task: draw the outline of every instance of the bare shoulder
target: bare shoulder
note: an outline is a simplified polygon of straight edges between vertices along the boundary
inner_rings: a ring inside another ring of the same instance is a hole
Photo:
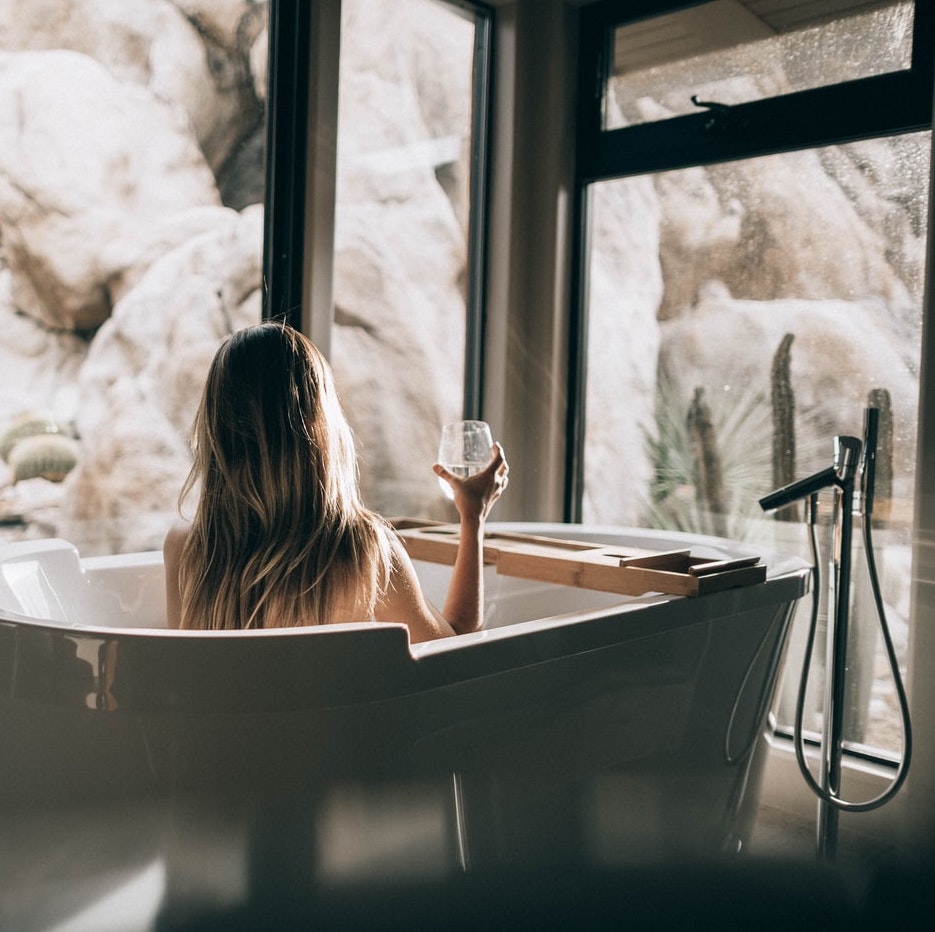
[[[189,525],[183,522],[178,522],[169,529],[163,542],[163,560],[165,576],[166,596],[166,611],[167,627],[172,628],[179,628],[181,621],[181,595],[179,585],[179,567],[182,550],[190,530]]]
[[[190,525],[188,522],[178,521],[170,527],[165,537],[163,544],[163,549],[164,559],[168,560],[171,559],[176,563],[190,531]]]
[[[376,606],[376,620],[381,621],[403,623],[409,628],[412,642],[428,640],[453,634],[449,625],[425,598],[412,562],[403,542],[395,533],[390,533],[391,568],[389,585]]]
[[[410,556],[402,540],[392,529],[388,532],[390,561],[390,570],[392,583],[396,588],[401,584],[407,587],[419,588],[417,576]]]

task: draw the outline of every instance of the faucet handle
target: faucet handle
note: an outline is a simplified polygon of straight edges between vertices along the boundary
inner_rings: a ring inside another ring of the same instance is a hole
[[[834,468],[840,481],[844,483],[856,475],[859,464],[862,445],[858,438],[846,435],[839,435],[834,437]]]

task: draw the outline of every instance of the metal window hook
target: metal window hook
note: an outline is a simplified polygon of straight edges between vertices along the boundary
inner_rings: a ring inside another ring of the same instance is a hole
[[[746,121],[738,117],[733,107],[720,102],[700,100],[697,94],[692,94],[689,99],[696,107],[708,110],[708,118],[705,122],[704,127],[705,132],[725,131],[746,126]]]

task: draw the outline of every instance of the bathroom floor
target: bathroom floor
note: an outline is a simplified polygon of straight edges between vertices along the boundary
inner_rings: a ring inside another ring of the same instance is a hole
[[[760,897],[765,920],[798,921],[787,898],[791,883],[808,890],[810,908],[824,916],[826,930],[837,909],[852,919],[861,900],[851,888],[815,865],[813,828],[779,810],[764,808],[747,857],[692,865],[633,865],[632,869],[587,871],[571,868],[558,879],[510,872],[505,876],[466,879],[431,870],[431,857],[419,866],[406,859],[416,849],[439,855],[432,846],[436,828],[429,809],[410,809],[384,824],[380,838],[368,845],[370,868],[383,882],[378,892],[354,881],[319,886],[314,899],[309,875],[295,868],[291,877],[279,877],[282,904],[299,889],[304,917],[311,904],[325,910],[333,928],[350,932],[372,904],[375,911],[365,924],[376,930],[432,928],[424,913],[431,902],[446,910],[459,904],[446,921],[446,929],[470,929],[469,919],[484,901],[502,917],[504,925],[485,923],[486,928],[560,928],[542,919],[548,906],[557,921],[585,890],[593,897],[595,929],[622,907],[634,919],[650,908],[650,901],[658,892],[675,929],[697,906],[693,898],[703,895],[713,909],[736,909],[735,894],[749,905]],[[47,811],[8,820],[0,845],[0,928],[24,932],[153,932],[248,928],[256,916],[246,896],[251,883],[247,824],[236,811],[202,809],[197,805],[165,807],[116,803],[109,807],[79,812]],[[400,924],[385,912],[388,890]],[[287,859],[280,850],[276,861],[298,867],[302,859]],[[220,926],[208,923],[211,916],[231,918]],[[385,868],[395,861],[400,870],[394,878]],[[425,902],[403,901],[406,890]],[[652,928],[671,928],[657,920]],[[470,888],[472,900],[461,903]]]
[[[780,857],[787,857],[805,860],[815,857],[816,845],[816,832],[814,823],[810,823],[800,817],[775,807],[761,806],[750,844],[751,853],[757,856]]]

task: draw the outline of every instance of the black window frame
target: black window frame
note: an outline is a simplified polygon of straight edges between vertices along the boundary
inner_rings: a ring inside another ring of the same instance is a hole
[[[318,0],[269,0],[268,97],[265,169],[266,191],[264,226],[262,310],[263,319],[278,318],[301,330],[303,318],[304,280],[306,178],[311,50],[308,41]],[[466,300],[463,406],[464,418],[479,418],[482,409],[483,353],[486,313],[487,227],[494,21],[494,8],[472,0],[435,0],[475,19],[470,200],[471,207],[466,256],[469,271]]]
[[[305,233],[306,173],[311,50],[304,38],[310,35],[314,0],[268,0],[268,77],[265,164],[266,191],[264,221],[262,319],[280,318],[297,329],[302,328],[303,265]]]
[[[617,27],[711,2],[707,0],[602,0],[582,8],[579,25],[579,56],[574,225],[576,232],[572,277],[573,299],[570,328],[565,514],[567,521],[581,522],[584,487],[584,447],[586,416],[587,296],[587,196],[589,186],[595,182],[685,168],[931,129],[935,70],[935,5],[928,0],[915,0],[911,67],[905,70],[802,91],[732,106],[715,128],[710,125],[711,114],[705,110],[660,121],[607,130],[603,128],[603,95],[612,61],[613,32]]]

